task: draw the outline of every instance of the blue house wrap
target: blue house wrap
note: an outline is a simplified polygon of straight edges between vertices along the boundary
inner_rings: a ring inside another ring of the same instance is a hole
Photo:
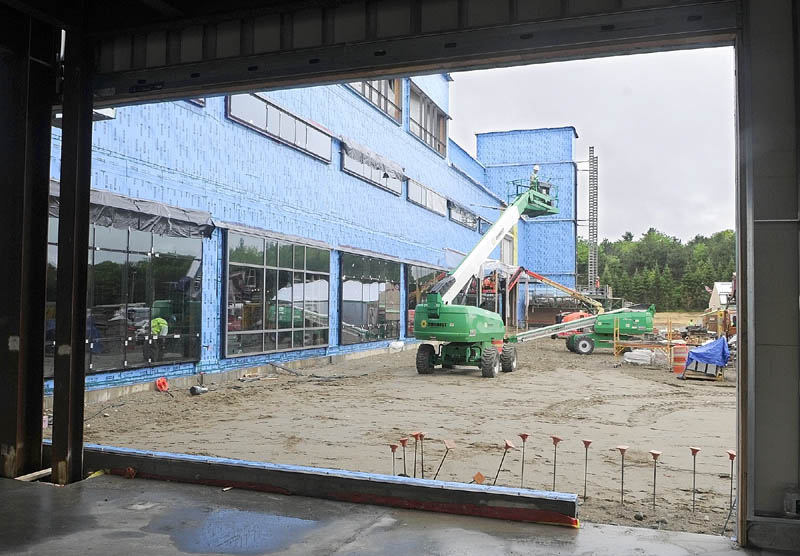
[[[207,98],[203,106],[186,101],[118,108],[114,119],[93,124],[91,187],[97,189],[210,213],[219,226],[202,244],[202,324],[200,361],[88,375],[88,389],[200,372],[212,372],[387,346],[388,340],[344,346],[339,336],[341,252],[353,252],[436,269],[447,269],[480,240],[480,233],[408,200],[408,180],[403,180],[400,196],[342,171],[343,143],[354,142],[403,169],[404,175],[490,222],[496,221],[501,203],[509,198],[508,181],[530,177],[534,164],[540,165],[540,177],[558,186],[559,215],[519,223],[514,262],[575,287],[576,201],[576,170],[573,158],[574,127],[479,134],[476,159],[451,140],[447,140],[445,157],[409,131],[409,97],[413,83],[446,116],[449,109],[449,75],[431,75],[399,80],[402,117],[397,122],[347,84],[269,92],[262,96],[285,111],[330,133],[332,140],[330,163],[240,124],[227,116],[226,97]],[[330,248],[329,335],[326,347],[226,358],[223,349],[226,302],[223,296],[226,277],[223,228],[228,224],[309,240]],[[60,171],[61,130],[53,129],[51,175],[57,181]],[[406,307],[407,269],[401,266],[400,305]],[[405,337],[407,314],[400,313],[400,339]],[[491,257],[500,258],[499,247]]]

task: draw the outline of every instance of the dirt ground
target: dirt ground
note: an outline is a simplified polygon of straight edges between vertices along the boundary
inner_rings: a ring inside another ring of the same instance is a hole
[[[550,435],[563,437],[557,456],[556,490],[581,494],[580,518],[586,521],[720,534],[728,513],[730,464],[725,450],[735,448],[735,372],[727,370],[725,382],[679,381],[666,369],[617,366],[610,352],[583,356],[566,351],[563,341],[546,339],[519,345],[519,370],[493,379],[482,379],[477,369],[461,368],[423,377],[414,371],[414,349],[303,370],[299,376],[279,369],[260,379],[212,387],[209,393],[193,397],[182,391],[168,394],[149,392],[86,408],[86,441],[130,447],[384,473],[393,471],[389,445],[417,430],[425,431],[425,478],[432,478],[444,452],[443,439],[456,443],[439,473],[439,479],[468,482],[478,470],[492,481],[502,457],[504,438],[521,447],[519,432],[531,434],[526,444],[524,486],[536,489],[553,488],[553,446]],[[520,486],[521,452],[509,451],[497,480],[497,485]],[[692,461],[689,446],[701,447],[697,460],[697,511],[692,515]],[[625,505],[620,505],[620,457],[617,445],[630,445],[625,460]],[[662,450],[658,468],[656,509],[652,507],[653,466],[649,450]],[[583,501],[584,449],[581,439],[591,439],[588,469],[588,500]],[[407,472],[412,475],[413,439],[406,457]],[[403,472],[402,451],[397,450],[396,471]]]

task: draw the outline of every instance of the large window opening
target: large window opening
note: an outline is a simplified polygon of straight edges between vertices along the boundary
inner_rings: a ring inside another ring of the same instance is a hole
[[[400,263],[371,257],[348,253],[343,253],[341,259],[341,284],[342,290],[341,313],[341,344],[347,345],[398,338],[400,334]]]
[[[202,240],[198,238],[171,237],[144,231],[92,225],[90,229],[88,259],[86,350],[86,370],[90,373],[200,360],[200,337],[202,321]],[[52,377],[55,352],[55,322],[58,218],[50,218],[49,227],[45,337],[45,376]]]
[[[325,346],[328,342],[330,251],[275,239],[227,232],[227,288],[226,353],[228,357]]]

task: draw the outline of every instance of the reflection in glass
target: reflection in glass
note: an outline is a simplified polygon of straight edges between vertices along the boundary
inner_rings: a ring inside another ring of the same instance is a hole
[[[328,331],[316,332],[328,326],[329,275],[330,251],[253,236],[243,242],[237,239],[240,235],[228,231],[229,246],[256,245],[265,245],[265,255],[257,267],[240,264],[242,257],[229,255],[228,278],[228,316],[227,329],[229,333],[260,330],[264,332],[263,352],[294,349],[327,344]],[[264,282],[258,298],[263,307],[262,320],[257,322],[246,318],[247,306],[256,302],[247,286],[248,281]],[[245,353],[241,347],[241,339],[233,334],[228,334],[228,342],[238,342],[227,347],[227,355],[232,356]],[[313,273],[303,270],[305,266],[320,270]],[[255,263],[255,258],[249,258],[249,263]]]
[[[407,265],[407,272],[408,291],[407,298],[407,324],[408,322],[407,336],[413,337],[414,317],[415,307],[419,304],[425,302],[425,297],[427,293],[439,279],[444,278],[445,272],[425,267],[412,265]]]
[[[230,265],[228,276],[228,332],[238,331],[259,330],[264,329],[263,322],[264,294],[263,288],[264,284],[264,269],[242,266]]]
[[[374,341],[399,337],[400,303],[399,263],[347,253],[342,255],[342,278],[341,341],[343,345]]]
[[[259,265],[264,265],[264,239],[239,234],[229,233],[228,238],[228,245],[229,261],[232,263],[236,262],[241,263]]]

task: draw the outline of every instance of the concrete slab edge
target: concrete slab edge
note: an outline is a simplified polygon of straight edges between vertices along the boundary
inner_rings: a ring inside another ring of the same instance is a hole
[[[164,480],[329,499],[339,501],[528,522],[578,527],[577,511],[578,503],[577,495],[573,494],[479,485],[358,472],[222,458],[139,450],[87,444],[84,449],[85,471],[105,469],[115,474],[155,480]]]

